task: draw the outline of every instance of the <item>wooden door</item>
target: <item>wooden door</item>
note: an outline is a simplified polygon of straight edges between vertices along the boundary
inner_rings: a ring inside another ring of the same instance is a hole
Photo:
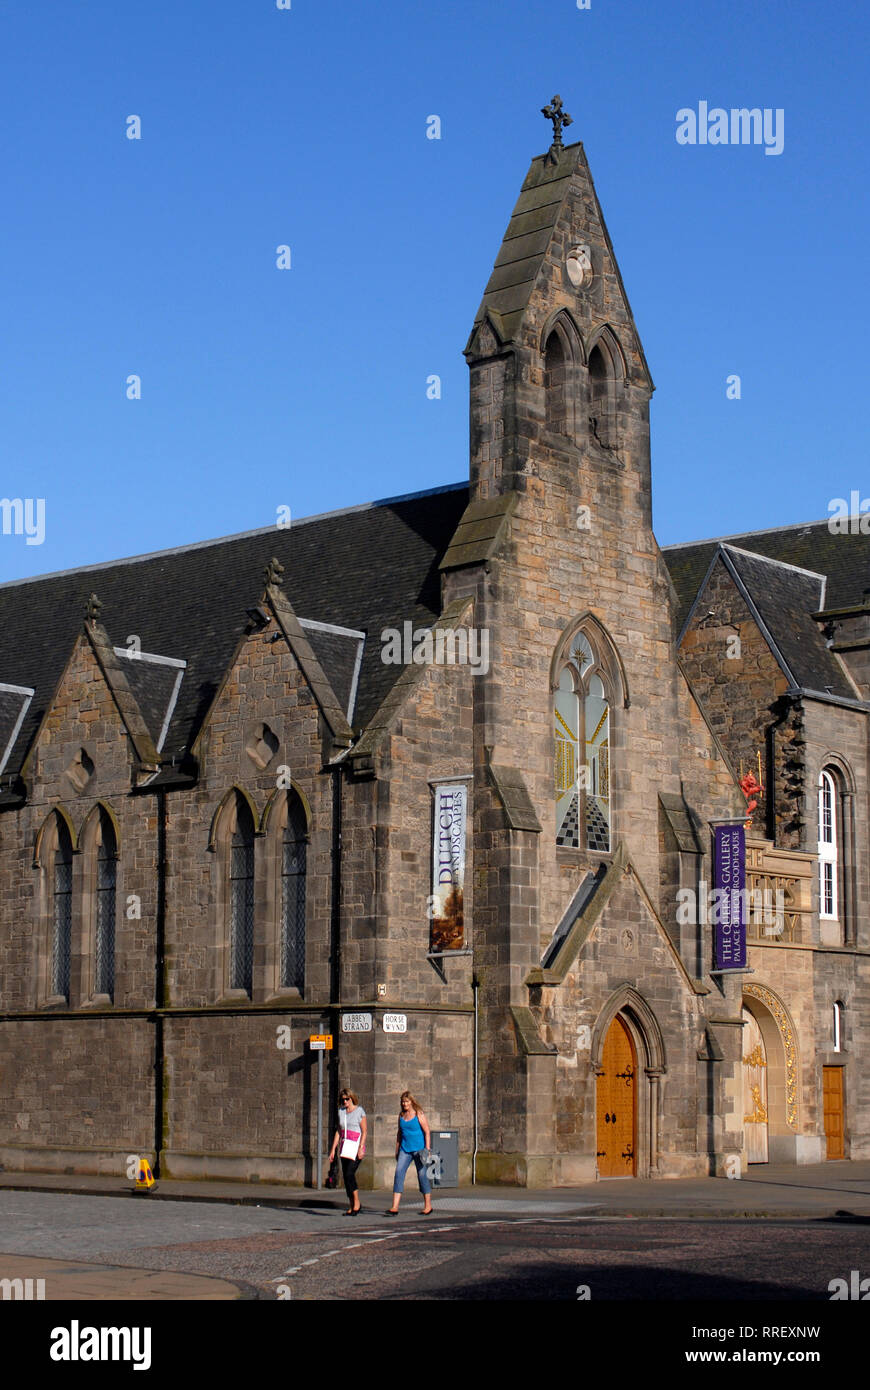
[[[748,1010],[743,1009],[742,1016],[744,1021],[743,1040],[743,1076],[744,1132],[747,1163],[768,1163],[767,1061],[763,1038],[757,1021]]]
[[[597,1078],[597,1154],[598,1170],[601,1177],[633,1177],[636,1172],[636,1101],[637,1067],[635,1050],[631,1036],[622,1020],[617,1016],[612,1021],[605,1038],[602,1061],[603,1069]]]
[[[839,1066],[823,1066],[823,1103],[824,1127],[827,1143],[826,1159],[841,1159],[845,1157],[844,1134],[844,1113],[843,1068]]]

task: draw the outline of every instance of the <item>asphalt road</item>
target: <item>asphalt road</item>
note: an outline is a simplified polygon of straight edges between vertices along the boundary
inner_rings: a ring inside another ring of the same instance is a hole
[[[338,1300],[609,1300],[830,1300],[829,1283],[857,1271],[870,1278],[870,1223],[867,1218],[787,1220],[693,1220],[498,1213],[422,1216],[412,1200],[393,1221],[379,1211],[348,1219],[331,1207],[298,1210],[3,1191],[0,1195],[0,1251],[216,1276],[255,1286],[263,1299]]]

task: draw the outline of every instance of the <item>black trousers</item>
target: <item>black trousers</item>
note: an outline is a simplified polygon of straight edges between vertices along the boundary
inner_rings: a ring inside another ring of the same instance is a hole
[[[361,1161],[359,1158],[354,1159],[342,1158],[341,1161],[343,1177],[346,1191],[350,1205],[353,1206],[353,1195],[357,1190],[356,1173]]]

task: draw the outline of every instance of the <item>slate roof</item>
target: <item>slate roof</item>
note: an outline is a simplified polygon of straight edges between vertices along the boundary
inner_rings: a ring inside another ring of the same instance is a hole
[[[328,676],[333,689],[346,715],[348,722],[352,724],[358,689],[359,671],[365,648],[365,635],[347,631],[337,631],[334,626],[321,625],[307,619],[301,619],[301,625],[317,657]]]
[[[679,625],[681,629],[720,541],[824,575],[827,580],[824,600],[826,609],[861,606],[866,591],[870,591],[870,537],[859,535],[838,535],[830,533],[827,520],[798,525],[720,537],[715,539],[665,546],[662,551],[680,600]]]
[[[20,689],[0,686],[0,772],[3,771],[14,745],[13,740],[33,692]]]
[[[173,710],[184,674],[184,667],[174,662],[168,664],[166,658],[156,658],[152,653],[140,652],[134,656],[131,647],[115,647],[115,654],[123,659],[123,668],[129,685],[157,750],[161,752],[167,731],[167,719]]]
[[[842,666],[827,646],[822,631],[811,615],[822,607],[825,582],[823,578],[727,545],[726,551],[797,686],[850,699],[856,699],[856,691],[844,674]]]
[[[468,484],[459,484],[297,521],[285,529],[273,527],[172,550],[0,585],[0,683],[35,689],[3,776],[17,772],[54,694],[82,625],[87,597],[95,591],[103,605],[100,621],[116,647],[124,647],[135,633],[143,651],[187,661],[162,755],[166,760],[190,748],[247,623],[247,610],[259,602],[264,590],[263,572],[273,555],[284,565],[283,589],[300,619],[368,633],[359,672],[353,724],[362,728],[383,701],[402,668],[380,661],[382,627],[432,626],[441,609],[438,565],[468,503]],[[359,650],[359,638],[305,627],[305,632],[344,710],[348,709]],[[118,657],[131,688],[142,701],[142,713],[155,743],[169,697],[168,677],[127,658]],[[15,700],[2,711],[4,729],[14,713]]]
[[[664,547],[662,552],[679,597],[678,627],[683,627],[715,555],[720,549],[727,555],[770,634],[796,686],[846,699],[859,698],[811,614],[818,611],[861,606],[870,587],[870,538],[857,534],[831,534],[827,520],[801,525],[719,538],[715,540]]]

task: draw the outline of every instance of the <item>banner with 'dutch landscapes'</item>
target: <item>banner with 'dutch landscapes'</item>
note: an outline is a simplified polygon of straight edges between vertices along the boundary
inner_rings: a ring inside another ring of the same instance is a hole
[[[448,783],[435,785],[434,792],[433,858],[432,895],[430,899],[430,951],[439,952],[462,949],[464,945],[464,913],[463,904],[466,844],[467,787],[463,784]]]

